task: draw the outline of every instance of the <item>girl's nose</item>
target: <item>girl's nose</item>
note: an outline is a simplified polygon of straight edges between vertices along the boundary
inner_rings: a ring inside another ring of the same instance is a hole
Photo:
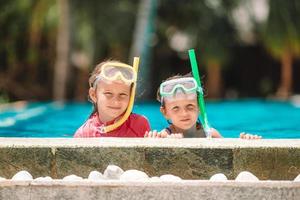
[[[120,98],[117,94],[112,100],[113,103],[120,103],[122,101],[121,96]]]
[[[184,116],[188,115],[188,110],[186,109],[182,109],[181,115],[182,114]]]

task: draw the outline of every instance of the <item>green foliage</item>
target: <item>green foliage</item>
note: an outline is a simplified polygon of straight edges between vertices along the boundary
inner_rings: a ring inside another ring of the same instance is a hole
[[[1,97],[5,102],[6,97],[18,99],[23,98],[32,98],[47,99],[51,98],[52,79],[53,67],[56,56],[56,40],[59,17],[57,5],[57,1],[49,0],[0,0],[0,90],[7,92]],[[203,62],[206,66],[210,63],[216,63],[223,66],[230,58],[231,47],[236,44],[236,31],[231,18],[232,11],[237,5],[246,3],[240,0],[160,0],[158,5],[156,34],[159,39],[159,46],[168,44],[170,37],[170,32],[175,30],[188,35],[191,41],[190,48],[198,49],[199,62]],[[113,57],[124,61],[128,60],[137,14],[139,1],[133,0],[112,0],[108,1],[102,0],[91,0],[87,1],[77,0],[70,0],[71,30],[71,51],[85,52],[92,61],[93,65],[103,59]],[[300,57],[300,0],[269,0],[270,11],[267,21],[263,24],[254,24],[261,35],[262,41],[271,54],[277,58],[288,52],[294,57]]]
[[[1,10],[0,15],[0,27],[2,27],[0,34],[0,73],[1,77],[0,84],[0,88],[7,92],[8,95],[17,98],[31,98],[44,96],[44,97],[52,95],[44,91],[43,86],[48,85],[48,81],[51,81],[51,74],[46,72],[51,71],[53,56],[55,40],[56,35],[57,15],[55,7],[55,1],[49,0],[38,1],[34,0],[23,1],[21,0],[16,0],[12,1],[1,1],[0,6]]]
[[[0,105],[3,104],[10,102],[9,101],[8,95],[3,93],[3,95],[0,91]]]
[[[72,3],[73,28],[75,33],[74,38],[75,47],[78,49],[82,49],[90,54],[93,54],[98,63],[99,58],[110,56],[113,52],[108,52],[104,51],[107,49],[111,51],[117,46],[124,49],[122,57],[127,59],[129,55],[129,49],[131,44],[133,31],[135,23],[135,19],[137,12],[137,2],[132,0],[116,1],[118,0],[106,1],[92,0],[88,2],[78,0],[74,0]]]
[[[201,62],[207,63],[212,62],[216,62],[222,64],[228,60],[230,55],[230,47],[235,43],[235,31],[229,19],[229,14],[231,9],[234,8],[236,1],[199,1],[195,0],[177,1],[168,0],[170,1],[162,1],[159,10],[160,22],[163,27],[160,27],[159,30],[167,29],[172,26],[173,26],[189,34],[191,38],[194,38],[194,42],[192,47],[200,50]]]
[[[270,11],[268,19],[262,30],[262,38],[264,43],[266,47],[274,57],[279,58],[284,53],[288,52],[295,56],[300,56],[300,2],[296,0],[283,1],[279,0],[270,0]]]

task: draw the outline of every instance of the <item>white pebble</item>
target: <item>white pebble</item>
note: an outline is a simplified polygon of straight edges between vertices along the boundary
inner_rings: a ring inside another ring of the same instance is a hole
[[[12,180],[16,180],[29,181],[33,180],[33,178],[31,174],[29,172],[25,171],[19,171],[19,172],[15,174],[12,178]]]
[[[227,181],[228,180],[226,176],[222,173],[216,173],[218,174],[213,174],[215,175],[211,176],[209,180],[212,181],[217,181],[215,182],[222,181]]]
[[[149,179],[149,176],[144,172],[138,170],[134,170],[134,169],[132,170],[128,170],[123,173],[120,177],[120,180],[127,181],[138,181],[145,180]]]
[[[103,174],[106,179],[119,179],[120,177],[124,172],[121,168],[115,165],[108,165],[108,166],[104,172],[104,174]]]
[[[44,177],[39,177],[33,180],[38,182],[41,181],[41,182],[48,181],[52,181],[53,179],[51,177],[48,176]]]
[[[97,180],[101,180],[105,179],[102,173],[101,173],[97,171],[94,171],[90,172],[90,173],[88,177],[88,180],[97,181]]]
[[[161,180],[159,177],[155,176],[148,179],[150,180],[148,181],[153,182],[160,182]]]
[[[247,171],[242,171],[242,173],[241,171],[237,177],[236,177],[235,181],[242,182],[252,182],[259,181],[259,180],[256,176],[251,173]]]
[[[168,182],[177,181],[181,181],[182,179],[180,177],[169,174],[164,175],[160,176],[160,180],[163,181]]]
[[[300,174],[293,180],[296,182],[300,182]]]
[[[68,181],[79,181],[83,180],[83,178],[76,175],[70,175],[65,177],[61,180]]]

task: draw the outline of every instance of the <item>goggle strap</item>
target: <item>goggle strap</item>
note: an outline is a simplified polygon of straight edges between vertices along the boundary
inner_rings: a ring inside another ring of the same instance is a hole
[[[197,93],[198,92],[203,95],[204,93],[202,87],[198,87],[197,89]]]

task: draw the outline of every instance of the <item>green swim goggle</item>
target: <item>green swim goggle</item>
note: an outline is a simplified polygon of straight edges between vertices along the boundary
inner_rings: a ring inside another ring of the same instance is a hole
[[[160,93],[161,97],[166,97],[173,96],[176,92],[181,90],[185,93],[189,94],[191,93],[202,92],[202,88],[200,87],[198,87],[198,85],[196,81],[193,77],[185,77],[183,78],[179,78],[166,81],[160,84]]]

